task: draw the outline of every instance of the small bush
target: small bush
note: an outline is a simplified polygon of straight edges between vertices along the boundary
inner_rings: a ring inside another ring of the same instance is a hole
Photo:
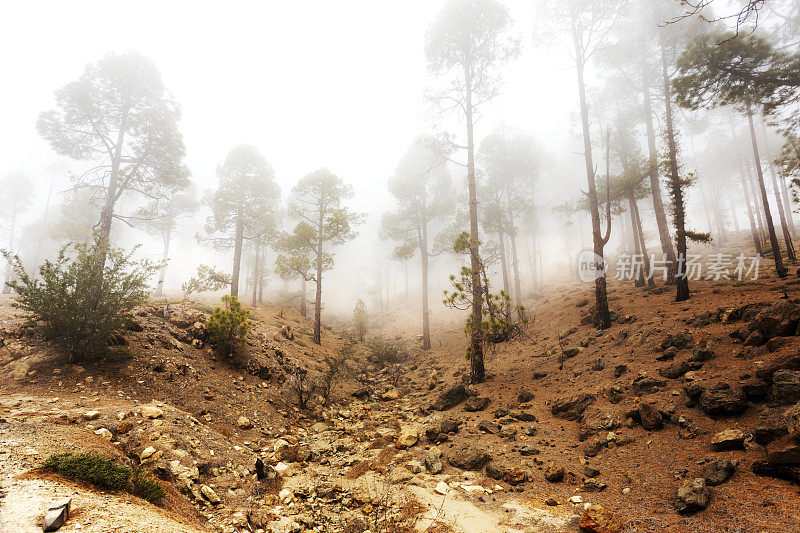
[[[108,340],[124,330],[129,310],[147,301],[147,281],[161,266],[145,261],[132,261],[133,251],[126,254],[121,249],[102,246],[95,243],[71,244],[63,247],[54,261],[46,261],[39,268],[40,279],[30,277],[22,265],[18,256],[3,252],[18,280],[8,283],[19,295],[15,305],[29,312],[32,319],[41,322],[42,334],[58,343],[69,355],[71,360],[89,360],[109,355]]]
[[[228,356],[236,354],[243,346],[250,327],[249,319],[250,313],[242,307],[237,297],[227,295],[222,298],[225,309],[217,307],[207,321],[206,326],[210,343],[218,354]]]
[[[327,367],[320,377],[317,384],[316,389],[322,397],[325,404],[327,405],[335,383],[343,378],[347,373],[347,363],[352,357],[355,352],[354,347],[352,343],[345,343],[339,350],[338,356],[325,356],[324,361]]]
[[[375,362],[386,365],[399,363],[408,357],[408,352],[404,342],[398,339],[389,339],[382,337],[372,337],[367,344],[371,352],[370,358]]]
[[[164,498],[166,494],[161,484],[153,478],[151,474],[141,467],[137,467],[133,469],[131,479],[131,493],[151,503],[155,503]]]
[[[368,325],[368,315],[366,307],[363,301],[359,299],[353,311],[353,324],[355,332],[358,337],[360,342],[364,342],[364,337],[367,331]]]
[[[96,453],[90,452],[75,455],[71,453],[56,454],[49,456],[41,469],[56,471],[66,478],[79,480],[97,486],[114,491],[119,491],[127,488],[128,482],[132,475],[132,470],[117,463],[112,459],[104,457]]]
[[[477,325],[472,314],[468,316],[465,326],[465,332],[470,338],[476,330],[480,330],[484,350],[491,345],[514,340],[523,337],[529,321],[524,307],[512,304],[510,296],[502,290],[496,294],[491,292],[490,283],[483,260],[478,257],[482,293],[480,300],[482,320]],[[453,291],[444,290],[443,304],[450,308],[461,310],[473,309],[472,269],[467,266],[462,266],[458,277],[451,274],[450,279]],[[462,232],[457,238],[454,244],[454,252],[463,255],[469,254],[471,250],[469,232]],[[471,359],[472,351],[471,345],[467,351],[467,357]]]
[[[306,409],[310,400],[316,389],[314,383],[309,379],[307,369],[298,367],[293,373],[288,381],[288,400],[294,403],[302,409]]]
[[[50,455],[40,469],[54,471],[66,478],[82,481],[108,490],[117,491],[125,490],[151,503],[155,503],[164,498],[166,494],[161,484],[152,477],[147,471],[140,467],[129,468],[119,464],[114,460],[92,452],[78,454],[68,453]]]

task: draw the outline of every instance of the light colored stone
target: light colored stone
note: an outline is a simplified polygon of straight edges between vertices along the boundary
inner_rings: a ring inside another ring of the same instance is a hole
[[[25,379],[27,375],[30,370],[30,365],[27,361],[19,360],[9,365],[10,371],[9,373],[12,378],[17,381],[21,381]]]
[[[156,453],[156,449],[152,446],[148,446],[141,452],[140,457],[141,460],[145,460],[149,458],[154,454]]]
[[[66,498],[53,503],[49,508],[45,515],[43,522],[43,531],[45,532],[56,531],[63,526],[69,517],[72,498]]]
[[[396,400],[400,398],[401,394],[397,388],[392,388],[382,394],[381,398],[386,401]]]
[[[207,485],[202,485],[200,488],[201,493],[206,500],[215,505],[221,503],[221,501],[219,497],[212,488]]]
[[[712,448],[717,451],[721,451],[739,448],[742,447],[745,439],[745,435],[740,429],[726,429],[716,434],[711,441]]]
[[[239,416],[237,423],[238,427],[243,430],[251,429],[253,426],[251,422],[247,417],[243,416]]]
[[[146,405],[139,408],[141,415],[145,418],[151,419],[155,419],[163,417],[164,411],[156,407]]]
[[[406,468],[401,466],[397,466],[389,473],[388,478],[389,483],[394,484],[403,483],[409,481],[413,478],[413,474]]]
[[[100,412],[95,410],[91,410],[83,413],[82,417],[86,420],[93,420],[97,419],[100,415]]]
[[[416,428],[405,428],[401,433],[396,442],[396,447],[402,450],[413,446],[419,441],[418,432]]]
[[[284,462],[280,462],[275,465],[274,469],[277,474],[282,477],[286,477],[291,476],[294,470],[290,464]]]
[[[439,481],[441,482],[438,482],[434,490],[437,494],[444,495],[449,491],[449,486],[443,481]]]
[[[94,433],[105,438],[109,440],[113,438],[113,434],[108,429],[104,428],[100,428],[96,430],[95,429]]]

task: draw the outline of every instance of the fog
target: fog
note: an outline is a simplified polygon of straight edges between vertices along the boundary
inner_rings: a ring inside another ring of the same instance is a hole
[[[34,201],[16,220],[16,240],[9,243],[29,267],[55,253],[61,243],[51,242],[42,253],[25,251],[42,219],[53,182],[46,224],[58,223],[58,205],[73,186],[69,174],[81,175],[93,162],[59,155],[36,128],[40,114],[57,106],[55,91],[81,76],[86,66],[114,53],[136,52],[153,61],[181,113],[177,126],[185,144],[184,162],[200,198],[218,185],[217,170],[231,149],[243,143],[257,148],[274,170],[283,207],[299,179],[324,166],[352,187],[355,195],[343,204],[364,217],[355,239],[331,249],[335,266],[324,275],[324,309],[348,316],[359,297],[374,309],[385,296],[407,302],[406,275],[412,301],[417,301],[421,283],[419,253],[405,263],[391,257],[397,242],[380,239],[381,216],[397,206],[387,186],[409,146],[419,135],[449,133],[458,145],[466,144],[463,112],[437,113],[429,96],[448,86],[450,77],[429,72],[425,51],[426,35],[446,2],[413,0],[400,3],[360,1],[233,2],[143,1],[134,5],[94,1],[14,3],[5,7],[2,45],[5,83],[0,88],[1,177],[21,171],[34,183]],[[587,210],[561,219],[552,209],[566,202],[584,202],[587,185],[573,43],[568,27],[553,22],[555,3],[502,0],[512,21],[502,35],[519,42],[519,54],[495,69],[501,82],[498,92],[476,112],[475,146],[501,127],[529,136],[537,147],[537,176],[528,185],[537,227],[530,231],[518,220],[520,277],[525,298],[538,293],[542,285],[568,279],[579,251],[592,248],[591,220]],[[683,168],[700,176],[685,192],[688,224],[693,231],[713,234],[708,249],[724,244],[727,233],[749,234],[749,225],[737,165],[725,165],[729,157],[751,158],[743,115],[728,108],[691,110],[674,107]],[[633,2],[586,64],[586,81],[601,218],[606,168],[605,130],[624,120],[604,100],[610,78],[619,71],[611,50],[622,35],[644,29],[623,29],[638,7]],[[233,254],[197,242],[210,210],[202,205],[195,215],[180,220],[175,229],[164,286],[166,294],[181,296],[181,286],[202,263],[230,273]],[[452,253],[431,258],[430,305],[434,314],[442,310],[441,292],[466,259]],[[115,219],[112,240],[127,249],[140,242],[139,256],[160,260],[163,246],[159,238]],[[606,248],[610,260],[631,248],[630,219],[623,201]],[[446,166],[452,181],[455,201],[466,211],[466,150],[455,150]],[[651,197],[638,199],[645,243],[651,251],[661,252]],[[298,281],[282,281],[274,270],[279,250],[264,246],[267,292],[297,291]],[[783,141],[776,125],[759,130],[765,165],[779,155]],[[659,79],[650,86],[661,159],[664,101]],[[645,32],[661,32],[665,20],[682,14],[677,1],[653,0],[665,14]],[[694,17],[674,22],[699,33],[734,24],[730,19],[709,24]],[[636,158],[648,157],[644,125],[633,124]],[[739,4],[719,1],[703,14],[737,12]],[[765,10],[760,14],[759,27],[777,27],[780,17]],[[487,265],[493,286],[502,287],[500,261]],[[715,146],[719,130],[727,134],[734,123],[733,145]],[[240,292],[248,296],[246,263],[252,260],[246,244]],[[122,197],[118,210],[130,213],[142,200]],[[284,216],[279,228],[290,232],[297,221]],[[660,179],[664,203],[670,203],[665,176]],[[775,2],[776,9],[797,10],[788,2]],[[479,237],[485,246],[495,235],[484,231]],[[447,224],[441,219],[430,230],[435,233]],[[623,172],[615,158],[610,173]],[[6,223],[2,243],[11,237]],[[772,210],[779,210],[770,188]]]

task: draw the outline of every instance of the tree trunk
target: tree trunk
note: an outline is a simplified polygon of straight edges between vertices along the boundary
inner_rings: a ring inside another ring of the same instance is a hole
[[[640,236],[638,232],[636,216],[635,217],[634,210],[635,200],[633,195],[628,195],[629,212],[633,237],[634,249],[634,260],[644,256],[641,247]],[[645,287],[645,273],[640,269],[636,273],[634,283],[636,287]]]
[[[427,203],[423,196],[422,203],[421,229],[419,237],[420,252],[422,275],[422,310],[423,350],[431,349],[430,323],[428,275],[429,275],[428,230]]]
[[[485,381],[482,322],[482,307],[483,299],[479,250],[478,219],[475,172],[474,157],[474,143],[472,93],[472,80],[469,66],[465,61],[464,70],[466,83],[465,100],[467,135],[467,171],[470,223],[470,250],[472,293],[472,321],[470,351],[470,383],[481,383]]]
[[[428,278],[429,260],[427,237],[427,221],[423,218],[422,231],[422,237],[420,240],[420,246],[422,277],[422,309],[423,343],[423,350],[431,349],[430,325],[429,296]]]
[[[243,244],[244,225],[243,224],[242,215],[238,214],[235,232],[234,256],[233,269],[231,279],[231,296],[238,297],[239,289],[239,282],[241,263],[241,259]]]
[[[404,269],[404,299],[405,305],[409,305],[409,288],[408,265],[408,260],[403,261]]]
[[[711,217],[711,208],[707,200],[704,187],[701,182],[698,187],[700,192],[703,211],[706,221],[709,233],[713,235],[714,232]],[[724,238],[717,227],[718,234],[715,236],[722,241],[724,241]]]
[[[166,271],[167,267],[167,262],[169,258],[169,253],[171,237],[172,230],[167,230],[164,236],[164,246],[162,259],[163,263],[162,267],[160,271],[158,283],[153,296],[159,297],[163,295],[163,289],[165,278]]]
[[[534,263],[531,243],[532,237],[526,237],[526,245],[529,265],[531,277],[531,290],[535,292],[536,286],[536,272]]]
[[[782,231],[787,249],[787,256],[788,260],[793,261],[797,260],[786,215],[781,197],[781,193],[778,184],[778,180],[772,159],[768,157],[768,166],[772,180],[772,184],[777,207],[780,217]]]
[[[521,305],[522,300],[519,261],[516,240],[516,228],[509,212],[509,218],[511,225],[509,235],[511,247],[512,263],[512,268],[514,279],[514,305]]]
[[[507,258],[505,246],[505,234],[502,229],[498,229],[498,240],[500,248],[500,255],[502,275],[503,287],[505,294],[510,295],[510,289],[508,271],[507,262]]]
[[[783,264],[781,253],[770,211],[760,159],[753,120],[752,111],[748,109],[747,114],[754,159],[763,208],[765,218],[777,274],[781,278],[786,277],[787,271]]]
[[[766,225],[763,211],[763,204],[758,200],[760,196],[758,190],[755,177],[749,161],[748,160],[747,167],[746,180],[751,194],[752,196],[758,229],[758,233],[762,249],[762,251],[768,242],[767,235]]]
[[[623,254],[634,254],[637,247],[636,236],[628,231],[627,226],[623,220],[619,220],[617,224],[621,242]],[[632,217],[630,219],[632,224],[633,222]]]
[[[729,190],[727,195],[728,199],[729,209],[734,227],[734,231],[738,234],[741,230],[738,219],[737,212],[733,196]]]
[[[253,272],[253,280],[252,303],[252,307],[257,307],[257,303],[258,289],[260,274],[260,246],[258,242],[255,242],[256,254]]]
[[[264,270],[266,262],[266,251],[265,249],[259,268],[260,276],[259,274],[258,283],[259,288],[258,297],[258,303],[263,303],[264,277]]]
[[[644,237],[643,229],[637,202],[634,199],[633,204],[633,214],[636,220],[636,227],[638,232],[640,245],[641,245],[641,252],[643,255],[643,264],[647,279],[648,287],[652,288],[655,287],[655,282],[652,273],[650,259],[646,243]]]
[[[602,275],[597,275],[595,281],[595,296],[598,325],[602,330],[611,327],[611,320],[608,306],[604,258],[604,252],[605,240],[601,234],[601,227],[593,162],[587,103],[585,91],[584,74],[585,61],[574,16],[572,22],[572,33],[576,56],[576,66],[584,148],[584,157],[588,188],[589,206],[592,223],[593,251],[595,255],[594,260],[598,262],[596,266],[597,272],[602,272]]]
[[[749,222],[752,236],[757,254],[763,255],[761,244],[761,240],[759,236],[752,205],[751,206],[750,194],[744,171],[742,170],[741,163],[739,163],[739,170],[741,181],[743,187]]]
[[[543,256],[541,252],[541,237],[538,233],[535,238],[536,248],[537,271],[538,289],[537,294],[541,295],[543,292]]]
[[[390,266],[391,264],[389,259],[387,259],[386,264],[386,300],[387,306],[390,306],[391,296],[390,297],[391,279]]]
[[[685,231],[685,212],[682,186],[677,159],[677,145],[674,132],[671,102],[670,80],[668,73],[668,66],[663,39],[663,33],[660,33],[661,45],[662,74],[663,80],[666,115],[665,119],[667,135],[669,158],[669,175],[674,214],[674,220],[676,228],[677,265],[675,278],[676,284],[676,301],[686,301],[689,297],[688,277],[686,270],[687,239]]]
[[[314,335],[313,342],[321,346],[321,311],[322,289],[322,270],[323,248],[324,214],[324,210],[320,206],[320,211],[317,232],[316,271],[316,286],[315,309]]]
[[[301,279],[301,291],[300,310],[301,316],[306,317],[307,315],[307,285],[308,281],[303,276]]]
[[[762,136],[765,143],[768,163],[776,191],[776,198],[778,194],[776,182],[780,182],[780,193],[783,199],[778,203],[784,216],[781,220],[784,227],[788,226],[788,232],[790,236],[796,236],[796,230],[792,214],[792,206],[785,182],[782,177],[778,176],[774,167],[774,155],[771,150],[768,143],[767,130],[763,117],[761,117],[760,124]],[[791,254],[789,258],[794,260],[794,247],[787,242],[787,246]]]
[[[54,171],[50,185],[46,201],[42,224],[45,228],[47,227],[49,210],[56,177],[56,173]],[[43,231],[38,240],[33,264],[35,271],[34,279],[38,277],[39,273],[38,269],[41,250],[44,238],[44,233]]]
[[[785,180],[781,177],[779,177],[779,181],[781,188],[783,198],[784,202],[784,206],[789,225],[792,236],[797,237],[797,233],[793,216],[792,203],[791,199],[789,195]]]
[[[656,142],[649,82],[647,75],[647,48],[642,45],[642,61],[643,93],[644,116],[647,133],[648,151],[648,173],[655,216],[663,255],[665,260],[670,267],[668,279],[668,283],[674,283],[675,252],[670,236],[669,226],[662,200],[659,178]]]
[[[98,257],[98,267],[101,271],[104,267],[110,242],[110,233],[112,225],[115,205],[118,195],[118,180],[121,163],[122,153],[128,110],[124,109],[122,113],[122,117],[113,156],[111,163],[111,170],[109,178],[109,183],[106,190],[107,194],[106,202],[101,212],[100,225],[98,233],[98,242],[100,254]]]

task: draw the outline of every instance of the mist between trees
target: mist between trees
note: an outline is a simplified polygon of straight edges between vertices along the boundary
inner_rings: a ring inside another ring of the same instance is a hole
[[[225,155],[203,169],[188,163],[186,139],[196,138],[182,123],[182,112],[203,115],[195,107],[184,107],[162,78],[158,53],[148,57],[138,52],[98,53],[78,76],[54,86],[52,104],[41,109],[35,128],[50,150],[43,164],[6,172],[0,211],[5,248],[35,280],[40,266],[69,243],[97,247],[89,255],[101,273],[116,246],[159,261],[152,269],[151,298],[217,300],[223,290],[253,308],[269,299],[314,317],[314,342],[320,343],[326,321],[357,319],[361,339],[372,321],[401,316],[418,324],[422,349],[432,347],[432,318],[453,312],[466,319],[471,382],[484,381],[484,352],[529,321],[525,306],[548,285],[579,277],[579,252],[590,251],[599,267],[614,266],[619,256],[641,255],[644,268],[630,281],[642,287],[668,286],[678,302],[692,297],[685,260],[694,249],[716,253],[742,232],[776,277],[793,274],[800,167],[800,4],[790,0],[748,1],[733,9],[726,2],[657,0],[548,0],[525,6],[493,0],[447,0],[417,28],[418,41],[398,52],[418,59],[421,126],[391,147],[396,158],[382,158],[371,176],[349,174],[341,158],[284,176],[269,163],[279,149],[256,140],[214,148]],[[555,139],[541,123],[514,119],[513,97],[520,83],[549,92],[531,93],[524,105],[569,126],[568,139]],[[594,321],[600,329],[611,325],[606,276],[594,277]],[[655,260],[666,265],[666,280],[646,275]],[[4,294],[14,287],[13,261],[5,268]],[[361,146],[347,157],[367,159],[373,146]],[[555,92],[570,96],[567,107],[547,99]],[[370,140],[377,146],[386,135],[376,130]],[[547,55],[557,60],[543,67]]]

